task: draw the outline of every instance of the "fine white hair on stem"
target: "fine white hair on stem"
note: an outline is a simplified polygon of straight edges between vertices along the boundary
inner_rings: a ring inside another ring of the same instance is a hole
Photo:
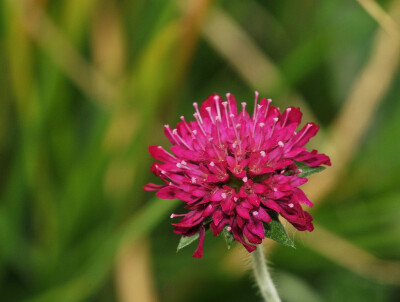
[[[263,298],[264,302],[281,302],[278,293],[269,273],[262,246],[260,243],[255,251],[251,253],[252,257],[253,268],[254,276],[258,286],[260,293]]]

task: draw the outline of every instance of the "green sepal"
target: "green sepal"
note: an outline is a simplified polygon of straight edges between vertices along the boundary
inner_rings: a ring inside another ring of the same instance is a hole
[[[265,231],[266,229],[266,237],[267,237],[277,242],[290,247],[295,248],[295,245],[286,232],[284,227],[281,223],[278,218],[278,214],[275,212],[269,212],[270,216],[271,216],[272,220],[271,222],[265,224],[266,226]]]
[[[314,174],[321,172],[327,168],[323,166],[312,167],[305,164],[301,162],[295,161],[295,162],[298,167],[298,168],[302,170],[302,172],[297,175],[300,177],[308,177]]]
[[[177,252],[182,249],[188,246],[198,239],[199,237],[199,233],[197,233],[191,236],[182,236],[180,239],[179,243],[177,247]]]
[[[222,232],[222,234],[226,242],[228,250],[229,249],[230,249],[235,239],[234,238],[233,234],[225,228],[224,228]]]

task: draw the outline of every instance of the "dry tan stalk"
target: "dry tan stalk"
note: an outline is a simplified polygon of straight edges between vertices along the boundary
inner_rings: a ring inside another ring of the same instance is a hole
[[[117,98],[117,91],[103,75],[88,62],[81,55],[59,30],[42,9],[31,1],[18,1],[8,0],[11,6],[24,22],[24,26],[26,31],[33,40],[51,57],[54,62],[74,84],[78,86],[91,100],[95,101],[97,105],[106,106],[113,100]]]
[[[362,7],[370,14],[372,18],[376,20],[379,25],[390,35],[395,39],[400,39],[400,30],[399,25],[389,14],[385,12],[377,2],[373,0],[357,0]]]
[[[118,301],[125,302],[154,302],[158,301],[155,288],[151,262],[151,255],[149,242],[145,239],[141,239],[140,244],[130,245],[125,245],[120,247],[116,260],[115,274],[116,288],[118,299]]]
[[[395,39],[384,31],[384,29],[380,29],[377,34],[372,49],[370,58],[356,79],[352,89],[338,117],[333,123],[331,127],[331,137],[327,144],[321,148],[321,151],[330,155],[333,165],[304,186],[304,189],[311,199],[317,201],[332,190],[341,174],[345,171],[346,166],[356,153],[361,140],[371,121],[377,108],[383,100],[398,69],[400,56],[400,39]],[[394,1],[390,11],[395,21],[400,19],[400,1]]]

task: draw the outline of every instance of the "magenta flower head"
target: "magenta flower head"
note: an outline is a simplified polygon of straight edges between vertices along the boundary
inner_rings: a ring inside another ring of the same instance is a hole
[[[148,184],[143,189],[159,191],[155,194],[162,199],[179,199],[183,201],[188,212],[181,214],[172,214],[171,218],[181,218],[178,222],[172,224],[176,234],[181,234],[185,238],[199,238],[199,244],[192,257],[202,258],[203,253],[203,244],[206,230],[211,229],[215,237],[222,232],[225,238],[238,241],[250,252],[254,251],[264,238],[268,237],[284,243],[278,233],[283,230],[277,225],[279,214],[297,229],[313,231],[312,216],[302,209],[301,203],[312,207],[311,202],[299,187],[307,181],[306,176],[322,170],[321,165],[330,165],[329,157],[314,150],[310,151],[306,150],[305,145],[317,133],[319,126],[309,122],[297,132],[302,116],[299,108],[289,107],[282,113],[277,107],[270,105],[271,101],[264,98],[258,103],[258,95],[256,91],[254,111],[251,117],[246,110],[246,103],[241,103],[241,111],[237,107],[237,102],[232,94],[226,94],[227,102],[215,93],[203,102],[200,108],[194,103],[194,121],[186,121],[183,116],[174,130],[165,125],[165,134],[172,144],[170,153],[160,146],[150,146],[149,151],[152,157],[159,161],[151,166],[151,171],[163,181],[164,185]]]

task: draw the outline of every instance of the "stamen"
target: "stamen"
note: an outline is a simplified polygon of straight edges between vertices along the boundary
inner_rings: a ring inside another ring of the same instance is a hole
[[[228,119],[228,114],[227,110],[228,102],[222,102],[222,104],[224,108],[225,114],[227,125],[228,129],[230,127],[229,118]]]
[[[161,146],[156,147],[161,150],[163,152],[168,156],[174,159],[177,159],[176,156],[175,156],[167,151]]]
[[[220,130],[220,126],[219,126],[221,122],[220,117],[219,118],[217,115],[216,120],[217,135],[218,139],[219,147],[222,148],[223,146],[221,139]]]
[[[193,150],[183,139],[178,133],[177,129],[174,129],[172,132],[189,150]]]
[[[257,147],[255,150],[259,150],[265,138],[265,136],[263,135],[259,135],[259,139]],[[260,123],[259,124],[260,129],[263,129],[265,125],[266,124],[262,122]]]
[[[230,116],[233,127],[236,137],[237,141],[239,142],[240,140],[239,135],[237,131],[237,126],[233,118],[236,116],[234,114],[230,114]]]
[[[176,214],[172,213],[170,216],[171,219],[177,217],[187,216],[185,215],[187,214]]]
[[[260,151],[261,156],[263,157],[267,156],[266,155],[265,151]]]
[[[220,120],[222,120],[220,110],[219,102],[219,98],[218,96],[214,96],[215,103],[217,111],[217,118],[218,116]]]
[[[205,108],[209,115],[210,119],[213,124],[215,123],[213,116],[212,117],[211,107],[207,107]]]
[[[257,105],[258,109],[255,113],[254,122],[253,127],[252,136],[254,139],[255,129],[257,124],[258,114],[259,110],[261,109],[262,105]]]
[[[178,141],[174,138],[173,131],[172,133],[171,129],[169,125],[164,125],[164,127],[170,136],[175,142],[175,144],[178,144]]]
[[[230,106],[231,101],[230,103],[231,100],[231,96],[232,97],[231,93],[227,93],[226,96],[227,100],[228,98],[229,113],[232,114],[231,105]]]
[[[189,125],[185,120],[184,116],[181,116],[180,118],[182,122],[183,122],[185,127],[191,135],[193,137],[192,129],[191,129]]]
[[[288,118],[289,112],[293,109],[291,108],[287,108],[286,110],[287,114],[285,115],[285,119],[282,125],[283,128],[286,124]]]
[[[242,104],[242,114],[244,118],[245,116],[246,109],[245,109],[247,104],[244,102],[240,103]]]
[[[192,115],[195,117],[195,118],[197,122],[199,127],[203,133],[205,137],[206,135],[207,137],[207,135],[203,127],[202,126],[201,117],[199,114],[196,113]]]
[[[273,119],[274,123],[271,128],[271,133],[270,131],[269,139],[271,137],[274,131],[275,126],[279,119],[280,118],[276,117]]]
[[[257,117],[256,117],[258,112],[257,110],[257,106],[259,94],[258,91],[255,91],[255,101],[253,113],[253,120],[256,121]]]
[[[313,124],[309,123],[306,125],[306,128],[303,133],[298,137],[300,138],[297,138],[293,144],[293,145],[299,142],[304,136],[308,131],[309,129],[312,125]]]
[[[194,101],[193,105],[199,118],[201,125],[203,122],[203,121],[200,113],[198,108],[198,104],[195,102]]]
[[[267,118],[268,113],[270,104],[271,104],[272,100],[273,99],[268,99],[267,102],[267,106],[266,110],[264,114],[264,118]]]

